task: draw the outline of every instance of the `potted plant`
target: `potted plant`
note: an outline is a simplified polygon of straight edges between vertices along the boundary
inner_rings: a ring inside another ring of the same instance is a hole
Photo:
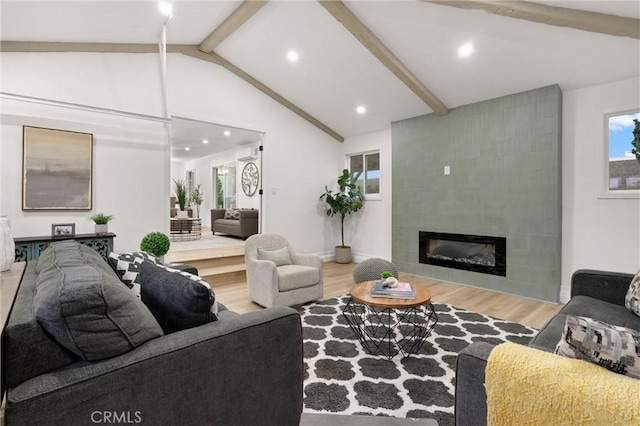
[[[175,186],[175,192],[177,201],[180,209],[177,213],[177,217],[185,218],[189,216],[185,208],[186,204],[187,193],[185,181],[181,179],[179,180],[173,179]]]
[[[191,200],[191,204],[196,206],[196,217],[199,218],[199,213],[200,207],[203,202],[203,194],[201,188],[201,184],[199,184],[192,190],[190,200]]]
[[[393,288],[397,287],[399,281],[395,278],[393,273],[389,271],[383,271],[381,274],[381,279],[384,286],[388,287]]]
[[[103,234],[108,232],[108,223],[113,219],[113,215],[106,215],[102,213],[98,213],[90,216],[90,220],[92,220],[95,224],[95,234]]]
[[[166,234],[159,232],[151,232],[143,237],[140,244],[140,248],[142,251],[150,253],[159,258],[162,263],[163,256],[169,251],[170,246],[170,242],[169,238]]]
[[[338,192],[334,192],[325,186],[325,193],[319,197],[327,203],[326,212],[327,216],[331,217],[337,215],[340,217],[341,232],[341,245],[335,247],[335,263],[351,263],[351,247],[344,244],[344,222],[346,215],[356,212],[363,207],[365,198],[359,187],[352,182],[349,171],[345,168],[337,181],[339,188]]]

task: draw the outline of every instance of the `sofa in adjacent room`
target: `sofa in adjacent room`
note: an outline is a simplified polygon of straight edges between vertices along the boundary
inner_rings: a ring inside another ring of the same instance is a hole
[[[211,288],[198,277],[133,255],[110,256],[109,264],[94,250],[73,241],[53,243],[36,261],[28,262],[2,338],[2,393],[6,392],[5,425],[86,425],[118,419],[145,425],[263,424],[298,425],[302,409],[302,332],[299,314],[294,309],[282,307],[241,314],[230,311],[217,301]],[[182,306],[189,307],[187,312],[175,312]],[[140,298],[133,292],[138,284]]]
[[[566,330],[568,317],[586,317],[612,326],[623,327],[635,334],[640,331],[640,317],[625,306],[625,298],[634,278],[633,274],[588,270],[577,270],[572,277],[571,299],[556,316],[551,319],[527,345],[532,348],[548,353],[554,353]],[[456,372],[455,410],[456,426],[476,425],[486,425],[488,411],[486,385],[493,378],[486,374],[489,359],[496,346],[482,341],[470,345],[460,352],[457,359]],[[542,401],[545,391],[561,389],[560,378],[556,384],[553,375],[547,383],[539,383],[538,401]],[[586,395],[590,391],[577,388],[576,392],[584,397],[592,397],[597,401],[607,401],[602,394]],[[599,366],[597,371],[605,371],[612,380],[627,380],[627,376],[609,372]],[[554,362],[566,359],[555,355],[550,358],[543,354],[550,361],[555,358]],[[563,418],[568,420],[568,409],[568,404],[563,410]],[[533,366],[538,372],[544,370],[539,363]],[[635,421],[640,422],[640,413],[636,413]],[[639,397],[631,403],[639,404]],[[577,405],[581,402],[573,400],[572,404]],[[640,367],[636,358],[636,371]],[[561,405],[560,401],[555,401],[555,405]],[[626,381],[633,386],[638,384]],[[545,410],[553,407],[547,406]]]
[[[259,214],[257,209],[233,209],[211,209],[211,225],[212,233],[215,234],[215,232],[233,235],[245,239],[250,236],[258,233],[258,224]]]

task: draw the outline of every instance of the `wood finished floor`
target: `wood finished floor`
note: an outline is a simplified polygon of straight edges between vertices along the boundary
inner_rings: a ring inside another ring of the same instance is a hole
[[[520,297],[507,295],[486,290],[463,286],[406,274],[400,274],[400,280],[427,287],[431,293],[433,302],[446,303],[461,308],[533,327],[539,329],[561,309],[563,305],[537,301]],[[353,285],[352,272],[357,263],[339,264],[327,261],[324,265],[324,299],[347,294]],[[214,286],[217,299],[231,310],[241,313],[264,309],[248,299],[246,283]]]

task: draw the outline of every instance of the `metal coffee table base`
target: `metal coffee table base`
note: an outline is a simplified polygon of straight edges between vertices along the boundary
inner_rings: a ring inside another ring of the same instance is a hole
[[[380,308],[358,303],[351,298],[343,310],[343,314],[346,320],[365,350],[374,355],[384,355],[387,359],[391,359],[399,353],[405,358],[418,352],[433,329],[438,319],[431,302],[416,307],[402,308]]]

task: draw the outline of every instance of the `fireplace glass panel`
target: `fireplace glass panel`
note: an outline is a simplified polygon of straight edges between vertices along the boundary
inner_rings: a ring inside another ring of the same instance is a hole
[[[497,237],[440,233],[436,233],[420,231],[419,236],[419,249],[420,263],[430,264],[447,267],[497,275],[506,276],[506,238]]]

